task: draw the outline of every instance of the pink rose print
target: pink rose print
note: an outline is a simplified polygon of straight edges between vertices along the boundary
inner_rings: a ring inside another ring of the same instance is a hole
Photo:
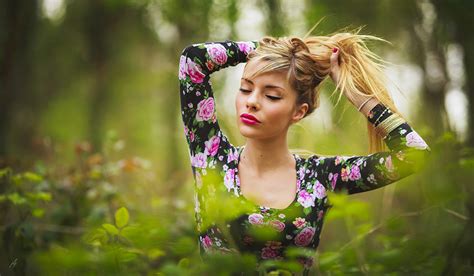
[[[335,165],[336,165],[340,164],[343,160],[344,159],[340,156],[336,156],[335,161]]]
[[[194,83],[202,83],[206,75],[201,72],[201,67],[188,58],[187,61],[187,73],[190,77],[191,81]]]
[[[216,123],[217,119],[216,114],[214,113],[211,119],[212,123]]]
[[[262,225],[264,217],[260,214],[256,213],[254,213],[250,215],[249,214],[248,219],[251,224],[258,225]]]
[[[280,254],[279,250],[282,246],[281,247],[281,242],[271,241],[267,241],[266,245],[267,246],[262,249],[261,254],[262,259],[280,259],[282,258]]]
[[[396,157],[400,160],[403,161],[405,158],[405,153],[402,151],[400,151],[396,153]]]
[[[310,268],[314,265],[313,264],[314,261],[312,257],[300,257],[297,259],[299,263],[300,263],[306,268]]]
[[[237,42],[240,51],[247,55],[248,53],[254,49],[254,47],[253,43],[249,42]]]
[[[294,240],[296,245],[299,246],[307,246],[312,240],[314,236],[315,232],[315,228],[313,227],[306,227],[296,236]]]
[[[179,68],[179,72],[178,79],[180,80],[184,80],[186,77],[186,56],[182,55],[180,58]]]
[[[313,193],[314,194],[316,198],[321,199],[325,197],[326,195],[326,190],[322,184],[317,180],[316,181],[316,186],[315,184]]]
[[[214,67],[214,63],[210,60],[209,60],[207,61],[206,62],[206,66],[208,69],[208,70],[212,71]]]
[[[331,187],[333,191],[335,190],[338,177],[338,173],[332,174],[331,172],[329,175],[329,179],[331,182]]]
[[[198,103],[196,116],[196,120],[199,121],[206,121],[212,118],[214,113],[214,100],[213,96],[203,100]]]
[[[361,178],[361,176],[359,166],[355,165],[351,167],[349,178],[352,181],[357,180]]]
[[[273,249],[266,247],[265,246],[262,250],[261,255],[262,259],[274,259],[278,257],[279,255],[279,254],[278,250]]]
[[[387,168],[388,172],[393,172],[394,170],[394,168],[391,156],[388,156],[385,161],[385,167]]]
[[[305,218],[304,218],[299,217],[294,220],[296,221],[293,221],[293,223],[298,229],[304,227],[306,223]]]
[[[195,135],[193,131],[190,131],[189,134],[189,138],[191,142],[193,142],[195,138]]]
[[[223,45],[219,44],[208,44],[204,46],[206,46],[207,52],[214,63],[221,65],[225,64],[227,60],[227,51],[225,47]]]
[[[207,250],[212,246],[212,241],[210,237],[206,235],[203,239],[201,236],[201,242],[203,246],[204,249]]]
[[[419,149],[424,149],[428,148],[428,146],[425,142],[419,135],[417,132],[413,131],[406,135],[406,145],[409,147],[413,147]]]
[[[341,180],[345,182],[347,182],[349,178],[349,168],[342,168],[341,171]]]
[[[254,239],[250,236],[246,236],[248,235],[244,236],[243,241],[243,243],[247,245],[251,245],[253,243]]]
[[[235,171],[234,169],[231,169],[227,170],[225,175],[224,178],[224,183],[228,190],[229,191],[235,187],[234,184],[235,175]]]
[[[322,210],[318,212],[318,220],[321,220],[323,218],[324,212],[324,210],[323,212]]]
[[[237,150],[233,151],[231,150],[228,155],[227,157],[227,161],[228,163],[233,161],[237,161],[238,159],[239,154]]]
[[[209,156],[215,156],[217,153],[220,141],[220,138],[216,135],[212,137],[207,141],[205,143],[205,154],[207,154]]]
[[[207,158],[205,154],[203,153],[197,153],[196,155],[192,156],[191,157],[191,162],[192,166],[199,168],[206,168],[207,166]]]
[[[300,180],[304,179],[305,173],[305,168],[303,167],[301,167],[298,172],[299,178]]]
[[[284,230],[285,226],[286,225],[282,222],[277,220],[272,220],[274,221],[270,221],[269,224],[275,229],[279,232],[282,232]]]
[[[314,200],[312,196],[305,190],[301,190],[298,195],[298,197],[297,201],[305,208],[312,206],[314,206]]]

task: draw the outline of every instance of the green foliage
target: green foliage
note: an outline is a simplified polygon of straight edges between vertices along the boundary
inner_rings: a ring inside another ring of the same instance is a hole
[[[112,166],[113,160],[97,165],[97,153],[89,153],[89,158],[83,158],[91,166],[76,177],[87,183],[94,183],[71,193],[71,197],[64,198],[60,195],[65,189],[57,185],[65,176],[55,179],[50,176],[59,175],[49,170],[48,176],[32,172],[15,173],[9,168],[0,170],[1,180],[6,188],[0,199],[4,213],[19,212],[20,216],[5,226],[1,232],[4,238],[15,232],[11,244],[29,244],[29,249],[16,249],[15,254],[23,254],[23,262],[29,262],[43,273],[50,275],[61,275],[70,273],[91,274],[132,274],[155,273],[159,275],[229,275],[236,272],[256,273],[256,258],[250,255],[229,255],[211,254],[202,261],[196,244],[197,238],[192,217],[193,207],[177,213],[172,205],[156,205],[146,209],[135,203],[112,204],[100,218],[88,219],[100,203],[108,198],[120,202],[126,202],[124,197],[117,196],[93,197],[81,202],[89,212],[68,227],[59,224],[58,218],[63,219],[52,206],[62,206],[80,193],[88,194],[112,174],[117,175],[118,171],[104,169]],[[382,217],[375,203],[341,193],[329,195],[332,205],[327,214],[322,239],[324,247],[318,249],[313,270],[325,274],[330,270],[332,275],[361,274],[438,274],[445,270],[465,272],[473,269],[465,261],[471,254],[463,251],[472,239],[472,233],[466,230],[470,222],[463,202],[468,202],[471,196],[459,191],[472,188],[463,180],[473,177],[471,167],[474,157],[469,150],[459,151],[454,143],[442,139],[433,148],[433,154],[424,171],[399,183],[393,200],[404,202]],[[288,253],[289,261],[265,261],[260,264],[259,269],[274,268],[273,275],[286,275],[299,269],[297,260],[292,258],[304,254],[313,255],[312,251],[299,248],[289,248]],[[211,213],[213,219],[222,220],[245,212],[245,208],[224,214],[219,212]],[[232,202],[217,202],[209,202],[214,210]],[[458,166],[438,166],[445,162],[461,164]],[[417,195],[412,191],[415,186],[425,192]],[[146,169],[134,171],[138,178]],[[91,174],[93,170],[101,172],[99,177]],[[453,185],[446,185],[446,179],[451,179]],[[267,234],[263,228],[261,235],[268,239]],[[431,175],[441,180],[432,181]],[[217,177],[209,173],[208,178]]]

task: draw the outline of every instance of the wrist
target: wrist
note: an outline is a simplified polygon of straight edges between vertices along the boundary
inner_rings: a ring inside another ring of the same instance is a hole
[[[360,112],[364,115],[367,116],[372,108],[374,108],[380,101],[373,95],[360,95],[355,93],[351,93],[351,98],[349,99],[350,101],[357,109]]]
[[[365,116],[367,117],[372,109],[378,104],[380,103],[380,101],[374,97],[372,97],[361,107],[359,111]]]

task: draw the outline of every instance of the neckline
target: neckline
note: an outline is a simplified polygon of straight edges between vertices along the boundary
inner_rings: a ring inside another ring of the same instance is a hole
[[[295,160],[295,174],[296,192],[294,196],[293,200],[287,207],[283,208],[275,208],[257,204],[244,196],[241,190],[239,172],[238,166],[240,162],[240,159],[241,153],[245,146],[239,146],[238,149],[238,154],[236,168],[235,173],[235,177],[239,179],[239,185],[236,185],[238,195],[240,196],[246,201],[250,203],[255,206],[269,210],[285,211],[294,205],[298,198],[298,195],[300,191],[301,185],[302,184],[298,185],[298,181],[299,181],[298,177],[299,165],[299,158],[295,155],[297,154],[292,153],[292,155]]]

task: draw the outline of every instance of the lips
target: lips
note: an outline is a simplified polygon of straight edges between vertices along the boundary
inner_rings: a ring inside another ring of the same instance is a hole
[[[257,118],[250,114],[244,113],[240,116],[242,122],[249,124],[257,124],[261,122],[257,119]]]

